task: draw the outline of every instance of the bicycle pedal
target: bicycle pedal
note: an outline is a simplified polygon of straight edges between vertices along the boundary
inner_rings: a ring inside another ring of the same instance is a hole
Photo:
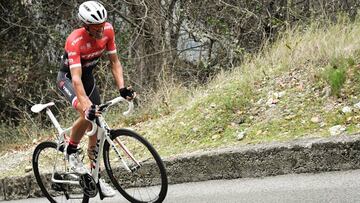
[[[57,183],[52,183],[51,186],[52,189],[59,192],[63,192],[64,190],[61,184]]]
[[[64,178],[65,176],[66,180],[70,180],[75,181],[79,180],[79,175],[72,173],[68,173],[66,174],[65,174]]]
[[[79,181],[81,188],[82,186],[83,192],[84,194],[90,198],[92,198],[96,196],[98,192],[98,189],[95,181],[93,177],[89,174],[82,174],[84,175],[80,175],[80,179]]]

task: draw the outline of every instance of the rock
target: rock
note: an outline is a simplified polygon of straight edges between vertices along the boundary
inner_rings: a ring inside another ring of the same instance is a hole
[[[261,105],[264,101],[264,99],[260,98],[262,99],[259,99],[256,103],[257,105]]]
[[[296,115],[292,114],[285,117],[286,120],[291,120],[296,117]]]
[[[322,128],[326,126],[326,123],[324,122],[322,122],[318,125]]]
[[[282,97],[285,95],[285,91],[281,91],[283,92],[277,92],[272,95],[277,99],[281,98]]]
[[[246,136],[246,132],[244,131],[237,133],[236,138],[239,142],[241,140]]]
[[[300,91],[303,91],[304,90],[304,86],[301,82],[300,84],[298,84],[296,88]]]
[[[351,116],[346,119],[347,123],[351,123],[351,122],[353,119],[353,117]]]
[[[348,106],[346,106],[342,108],[342,112],[345,113],[350,113],[352,111],[350,107]]]
[[[331,94],[331,88],[328,86],[327,86],[323,89],[322,94],[324,98],[326,98],[330,96]]]
[[[272,107],[276,106],[276,104],[280,101],[277,99],[270,98],[266,103],[267,106]]]
[[[355,104],[354,107],[358,109],[360,109],[360,102],[359,102]]]
[[[260,135],[263,131],[262,130],[258,130],[256,133],[256,135]]]
[[[216,140],[222,136],[219,134],[215,134],[212,136],[212,140]]]
[[[242,117],[239,117],[236,121],[235,119],[234,123],[239,125],[245,123],[246,119],[243,115]]]
[[[198,128],[194,127],[190,129],[192,130],[191,131],[194,133],[198,132]]]
[[[241,115],[245,112],[238,110],[236,113],[236,114]]]
[[[25,173],[27,173],[31,171],[32,171],[32,167],[30,166],[26,166],[25,169]]]
[[[338,125],[334,126],[329,129],[330,133],[330,134],[334,136],[334,135],[338,135],[345,131],[346,129],[346,127],[341,125]]]
[[[316,123],[320,123],[320,121],[321,121],[319,117],[312,117],[311,120],[311,122]]]

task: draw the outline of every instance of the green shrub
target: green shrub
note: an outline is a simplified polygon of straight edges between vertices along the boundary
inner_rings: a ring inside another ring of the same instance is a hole
[[[330,85],[331,89],[331,94],[334,96],[340,96],[341,90],[346,80],[346,70],[347,70],[349,66],[353,65],[353,60],[349,59],[339,58],[341,59],[336,59],[332,60],[325,70],[325,78],[328,84]]]

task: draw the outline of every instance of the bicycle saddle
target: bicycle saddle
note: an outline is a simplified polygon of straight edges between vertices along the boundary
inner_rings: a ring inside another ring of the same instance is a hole
[[[50,102],[46,104],[36,104],[31,107],[31,111],[35,113],[38,113],[42,111],[42,110],[47,108],[47,107],[55,105],[54,102]]]

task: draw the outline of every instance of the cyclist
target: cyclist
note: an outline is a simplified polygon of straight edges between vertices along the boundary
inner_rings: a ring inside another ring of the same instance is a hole
[[[83,27],[76,29],[67,37],[65,45],[65,52],[62,58],[61,67],[57,77],[57,86],[66,98],[79,113],[79,117],[74,123],[70,135],[70,140],[66,152],[70,168],[75,172],[81,174],[88,173],[88,169],[83,164],[78,155],[78,145],[84,134],[87,129],[91,128],[90,121],[94,121],[99,114],[96,109],[100,102],[99,92],[94,79],[92,72],[96,66],[101,56],[107,53],[110,61],[113,76],[121,96],[129,100],[133,99],[136,95],[132,88],[124,86],[123,72],[121,64],[116,53],[116,49],[114,31],[112,25],[106,21],[107,17],[107,12],[103,5],[96,1],[86,1],[79,6],[78,17],[83,22]],[[97,155],[96,145],[97,139],[96,135],[89,137],[88,154],[89,160],[94,160]],[[99,180],[100,188],[104,196],[114,196],[116,191],[101,179]],[[94,165],[92,161],[91,168],[93,169]]]

